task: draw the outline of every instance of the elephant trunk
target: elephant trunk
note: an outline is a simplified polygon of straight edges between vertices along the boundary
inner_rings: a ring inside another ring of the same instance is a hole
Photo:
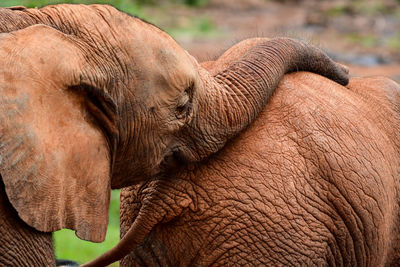
[[[192,184],[183,179],[169,180],[158,179],[149,182],[141,193],[141,198],[143,198],[139,212],[127,231],[115,247],[101,255],[97,258],[80,266],[82,267],[92,267],[107,266],[112,263],[121,259],[133,251],[145,238],[157,224],[167,223],[180,215],[185,210],[189,208],[192,209],[196,206],[196,200],[186,192],[191,192],[192,188]],[[131,199],[132,187],[122,190],[121,195],[129,196]],[[120,201],[123,202],[122,196]]]
[[[198,161],[220,150],[228,140],[232,138],[246,128],[259,114],[286,73],[297,71],[311,71],[327,77],[343,85],[348,85],[348,71],[345,67],[333,62],[326,54],[319,49],[308,44],[288,38],[276,38],[259,43],[250,49],[240,58],[224,70],[215,75],[211,86],[213,90],[207,88],[199,99],[198,116],[194,119],[191,129],[192,144],[196,149],[195,155],[192,154],[189,161]]]
[[[147,207],[143,205],[137,217],[123,238],[119,241],[117,245],[108,251],[91,261],[80,266],[83,267],[94,267],[107,266],[121,259],[127,255],[137,247],[151,231],[153,227],[161,221],[163,213],[158,214],[156,210],[155,212],[152,207]],[[159,216],[154,216],[155,213]]]

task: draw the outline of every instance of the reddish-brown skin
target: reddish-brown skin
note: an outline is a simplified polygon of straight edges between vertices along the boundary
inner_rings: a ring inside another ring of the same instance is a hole
[[[17,213],[10,204],[5,193],[2,181],[0,181],[0,216],[1,220],[0,225],[0,266],[55,266],[55,259],[53,251],[52,233],[42,233],[31,227],[22,221],[19,217]]]
[[[348,83],[347,70],[331,60],[320,50],[305,43],[286,38],[268,39],[251,39],[231,49],[216,63],[202,66],[163,31],[150,24],[105,5],[57,5],[37,9],[13,8],[0,10],[0,52],[0,171],[9,203],[2,201],[4,210],[15,210],[22,221],[37,230],[36,234],[48,240],[50,232],[63,228],[74,229],[79,238],[96,242],[104,240],[107,223],[110,188],[121,188],[162,176],[169,177],[178,168],[200,161],[217,152],[231,139],[250,125],[265,105],[285,73],[300,70],[314,71],[342,84]],[[92,265],[104,265],[130,252],[132,238],[138,244],[159,219],[146,216],[153,204],[147,202],[147,209],[127,236],[117,247]],[[0,245],[8,242],[10,235],[3,235],[11,225],[5,220],[0,223]],[[18,244],[11,242],[16,254],[20,253]],[[42,265],[29,260],[26,265]],[[35,242],[26,234],[26,242]],[[137,228],[144,230],[137,235]],[[30,252],[42,254],[41,250]]]
[[[221,151],[204,162],[180,168],[175,174],[121,190],[121,225],[122,237],[127,232],[141,209],[151,202],[149,219],[158,218],[159,222],[129,256],[122,259],[121,266],[355,266],[398,266],[400,262],[400,209],[399,205],[400,165],[400,86],[387,78],[354,78],[346,88],[315,74],[299,72],[285,76],[274,96],[249,128],[230,142]]]

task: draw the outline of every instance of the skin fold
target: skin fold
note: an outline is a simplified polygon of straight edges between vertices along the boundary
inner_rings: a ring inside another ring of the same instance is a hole
[[[2,97],[0,101],[0,171],[5,192],[0,210],[4,210],[4,219],[0,224],[0,244],[12,243],[11,249],[1,244],[0,261],[7,265],[7,254],[22,255],[25,247],[6,235],[14,220],[21,220],[15,231],[24,232],[25,242],[35,243],[34,236],[39,236],[43,244],[51,244],[50,232],[65,228],[73,229],[80,238],[95,242],[104,241],[107,224],[110,189],[152,182],[160,177],[172,179],[178,169],[204,161],[224,147],[255,120],[286,73],[301,70],[312,71],[344,85],[348,82],[347,69],[333,62],[321,50],[306,43],[286,38],[267,39],[261,38],[247,40],[235,46],[215,62],[200,64],[163,31],[152,25],[106,5],[66,5],[62,4],[38,9],[27,9],[20,7],[0,9],[0,90]],[[143,240],[156,224],[170,216],[160,209],[159,216],[152,216],[158,202],[143,201],[141,211],[130,231],[114,250],[88,265],[104,265],[121,258]],[[44,251],[30,249],[30,254],[38,254],[35,260],[24,260],[22,265],[35,266],[47,265],[55,259],[44,257]],[[47,245],[46,254],[52,248]],[[182,207],[187,207],[183,198]]]
[[[312,73],[299,72],[285,76],[269,103],[250,126],[221,150],[206,161],[177,169],[174,175],[161,177],[121,190],[121,232],[123,237],[142,215],[144,209],[148,210],[147,219],[159,221],[136,249],[121,261],[121,266],[398,266],[400,262],[399,190],[400,164],[400,86],[390,79],[379,77],[351,79],[349,85],[345,87]]]

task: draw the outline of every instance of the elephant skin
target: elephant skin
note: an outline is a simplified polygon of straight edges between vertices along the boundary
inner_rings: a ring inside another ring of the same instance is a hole
[[[381,77],[352,78],[347,88],[312,73],[299,72],[286,75],[268,104],[250,126],[215,155],[203,162],[177,169],[174,175],[159,178],[121,190],[121,229],[123,238],[138,217],[145,203],[151,203],[153,214],[147,215],[162,218],[144,238],[143,242],[121,261],[120,266],[398,266],[400,262],[399,178],[400,174],[400,86],[390,79]]]
[[[213,63],[201,65],[161,29],[107,5],[69,5],[61,4],[37,9],[16,8],[0,8],[0,93],[0,171],[7,199],[1,208],[8,211],[0,225],[0,244],[7,243],[12,235],[3,235],[11,225],[9,219],[17,213],[23,226],[48,240],[50,232],[65,228],[73,229],[81,239],[97,242],[104,241],[108,219],[108,208],[111,188],[118,188],[138,184],[162,176],[171,177],[176,169],[199,162],[218,152],[230,140],[250,125],[265,105],[285,73],[301,70],[314,71],[344,85],[348,82],[347,69],[330,60],[321,50],[306,43],[286,38],[268,39],[264,38],[247,41],[228,51],[240,56],[221,58],[227,65],[218,64],[218,70]],[[127,236],[117,247],[104,257],[90,264],[105,265],[129,252],[133,238],[138,245],[158,221],[147,221],[145,213]],[[21,255],[17,243],[11,242],[14,255]],[[27,265],[42,265],[38,262],[26,260]],[[140,236],[135,231],[139,228],[143,230]],[[1,244],[1,249],[11,250]]]
[[[0,180],[0,216],[1,220],[0,225],[0,266],[55,266],[55,259],[51,233],[42,233],[31,227],[21,220],[16,212],[10,204],[5,193],[4,185]]]

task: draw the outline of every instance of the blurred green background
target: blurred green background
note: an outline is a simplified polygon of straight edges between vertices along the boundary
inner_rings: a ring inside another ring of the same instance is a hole
[[[30,8],[39,8],[46,5],[56,4],[60,3],[83,4],[109,4],[121,10],[147,20],[153,23],[156,18],[144,11],[143,12],[143,7],[160,6],[166,4],[169,6],[172,5],[177,5],[191,7],[199,7],[203,6],[207,4],[208,0],[115,0],[111,1],[103,0],[18,0],[0,0],[0,7],[19,6],[24,6]],[[204,31],[204,25],[199,25],[200,29]]]
[[[62,3],[81,4],[109,4],[125,12],[135,15],[156,25],[163,25],[162,29],[174,37],[181,36],[205,36],[214,34],[216,31],[213,23],[208,16],[198,16],[179,22],[174,21],[165,23],[165,19],[169,10],[174,7],[178,7],[197,8],[206,6],[209,2],[209,0],[115,0],[111,1],[103,0],[18,0],[0,0],[0,7],[19,6],[24,6],[30,8],[38,8],[47,5]],[[153,14],[152,9],[152,8],[157,7],[157,12]]]

